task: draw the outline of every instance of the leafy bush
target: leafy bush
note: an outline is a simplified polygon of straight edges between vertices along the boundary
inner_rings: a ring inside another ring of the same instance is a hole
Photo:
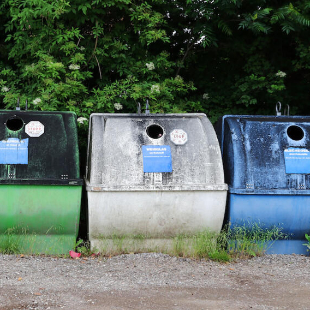
[[[213,122],[221,115],[227,113],[232,114],[273,113],[275,104],[279,100],[286,104],[294,103],[292,114],[299,109],[299,113],[308,111],[309,55],[309,39],[308,32],[310,3],[304,0],[293,4],[289,1],[263,3],[257,0],[245,2],[241,0],[228,1],[220,0],[212,1],[184,0],[170,1],[156,0],[140,2],[129,0],[62,0],[58,1],[44,0],[3,0],[0,5],[0,108],[13,109],[19,96],[23,106],[27,98],[31,109],[38,110],[74,110],[82,121],[80,127],[87,126],[86,120],[91,112],[136,112],[138,101],[144,106],[145,99],[150,99],[152,113],[187,112],[206,112]]]

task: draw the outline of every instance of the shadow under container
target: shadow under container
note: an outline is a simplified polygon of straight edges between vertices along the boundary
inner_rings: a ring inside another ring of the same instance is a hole
[[[92,114],[90,120],[87,170],[86,175],[86,187],[88,198],[89,239],[92,247],[102,251],[104,244],[103,240],[110,239],[114,236],[125,236],[129,238],[137,235],[146,238],[144,245],[149,245],[152,249],[156,245],[162,246],[169,243],[172,237],[182,234],[190,235],[206,230],[219,232],[222,226],[225,210],[227,186],[224,182],[224,175],[219,144],[213,126],[204,114]]]
[[[310,232],[310,117],[296,116],[241,116],[227,115],[216,125],[222,150],[225,175],[225,180],[228,184],[228,204],[226,217],[226,222],[230,222],[231,226],[251,226],[255,223],[262,228],[268,229],[274,227],[280,228],[287,238],[271,242],[267,250],[267,254],[307,254],[307,249],[302,243],[306,243],[305,234]]]
[[[69,112],[44,112],[22,111],[0,111],[0,219],[0,250],[5,251],[16,251],[24,253],[64,254],[75,247],[79,224],[82,183],[79,173],[79,159],[76,114]]]

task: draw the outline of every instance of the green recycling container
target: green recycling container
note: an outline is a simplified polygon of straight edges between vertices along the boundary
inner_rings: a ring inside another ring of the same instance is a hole
[[[4,111],[0,111],[0,252],[7,253],[26,253],[65,254],[74,247],[78,233],[82,186],[82,182],[80,178],[77,128],[76,115],[71,112]]]

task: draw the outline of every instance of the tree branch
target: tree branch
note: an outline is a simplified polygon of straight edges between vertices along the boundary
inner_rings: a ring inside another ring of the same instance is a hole
[[[98,60],[95,54],[94,56],[97,62],[99,70],[100,79],[102,80],[102,75],[100,65]]]
[[[193,47],[195,42],[195,40],[190,44],[189,42],[187,45],[187,49],[181,61],[181,65],[182,64],[184,63],[187,56],[188,56],[189,52]],[[176,76],[178,76],[181,69],[181,66],[179,66],[176,73]]]

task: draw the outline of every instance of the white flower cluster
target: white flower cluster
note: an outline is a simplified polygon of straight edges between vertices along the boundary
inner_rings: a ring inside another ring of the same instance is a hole
[[[33,62],[31,65],[27,65],[25,66],[25,70],[28,71],[34,69],[35,65]]]
[[[123,107],[123,105],[119,103],[115,103],[114,106],[115,109],[117,110],[121,110]]]
[[[285,77],[286,75],[286,73],[281,71],[278,71],[275,75],[279,77]]]
[[[179,82],[183,82],[183,78],[179,75],[178,74],[175,78],[175,80]]]
[[[208,100],[210,98],[208,93],[204,93],[203,95],[203,99],[206,100]]]
[[[80,66],[76,64],[71,64],[69,67],[70,70],[79,70],[80,68]]]
[[[81,51],[85,50],[85,47],[81,46],[80,49]]]
[[[146,63],[146,66],[149,71],[150,69],[150,71],[155,69],[154,63],[152,62],[148,63]]]
[[[160,93],[160,85],[158,84],[154,84],[156,85],[152,85],[151,89],[151,93],[158,92],[156,93]]]
[[[83,117],[79,117],[78,119],[77,117],[77,122],[80,122],[78,123],[82,124],[86,121],[88,121],[87,118]]]
[[[33,104],[35,105],[39,105],[37,104],[41,103],[42,100],[39,98],[35,98],[37,99],[33,100]]]
[[[47,62],[46,65],[47,67],[51,68],[55,68],[57,69],[62,68],[65,66],[61,63],[59,62],[55,62],[49,61],[51,62]]]
[[[8,87],[4,86],[3,86],[1,90],[3,92],[8,92],[10,89]]]

